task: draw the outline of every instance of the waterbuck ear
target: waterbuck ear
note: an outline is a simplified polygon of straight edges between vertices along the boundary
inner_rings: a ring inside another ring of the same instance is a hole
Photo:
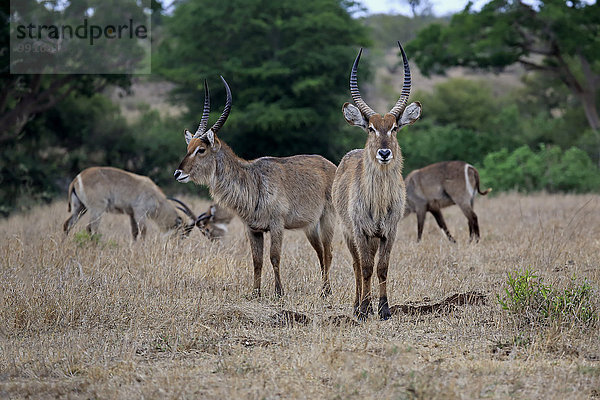
[[[421,116],[421,112],[422,108],[420,102],[413,102],[407,106],[399,119],[398,124],[400,128],[404,126],[409,125],[415,122]]]
[[[213,131],[212,128],[203,134],[204,138],[210,143],[211,147],[214,146],[215,140],[215,136]]]
[[[368,122],[357,107],[347,102],[343,105],[342,109],[344,117],[350,125],[362,127],[364,129],[366,129],[368,125]]]
[[[186,139],[186,144],[189,144],[193,137],[193,135],[189,130],[185,129],[184,131],[185,141]]]

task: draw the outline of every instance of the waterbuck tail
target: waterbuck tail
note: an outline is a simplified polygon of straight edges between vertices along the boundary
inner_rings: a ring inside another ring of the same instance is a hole
[[[486,195],[493,190],[491,189],[493,188],[489,188],[482,192],[480,189],[480,179],[479,174],[476,168],[472,167],[471,168],[473,169],[476,182],[476,186],[477,192],[481,195]]]
[[[68,199],[67,197],[68,203],[68,212],[70,213],[72,208],[71,203],[71,198],[74,193],[74,184],[75,180],[73,180],[70,184],[68,190]]]

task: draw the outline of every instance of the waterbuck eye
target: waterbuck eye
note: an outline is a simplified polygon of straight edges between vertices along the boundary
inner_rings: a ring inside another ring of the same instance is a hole
[[[206,149],[204,148],[200,148],[199,147],[198,152],[201,154],[205,153]]]

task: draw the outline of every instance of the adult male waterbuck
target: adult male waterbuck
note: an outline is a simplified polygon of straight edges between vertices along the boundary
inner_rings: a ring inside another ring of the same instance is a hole
[[[143,238],[146,233],[146,220],[153,219],[162,231],[179,230],[186,236],[195,226],[196,217],[189,207],[179,200],[167,198],[162,191],[150,178],[112,167],[91,167],[79,173],[71,183],[68,190],[68,211],[73,214],[64,222],[63,230],[67,234],[83,214],[89,210],[90,220],[87,226],[87,231],[91,234],[97,232],[102,216],[105,212],[122,213],[129,215],[133,237],[134,241],[140,232]]]
[[[451,242],[456,242],[447,227],[440,209],[457,204],[468,220],[470,240],[478,241],[480,237],[478,219],[473,209],[473,205],[475,194],[486,195],[493,189],[489,188],[482,192],[480,186],[479,173],[474,167],[464,161],[446,161],[433,164],[411,172],[406,179],[407,203],[405,215],[415,212],[417,216],[417,241],[421,240],[426,214],[428,210],[434,217],[439,226]]]
[[[207,211],[199,215],[196,221],[196,225],[205,236],[212,241],[220,239],[226,235],[228,231],[227,225],[230,223],[234,216],[234,215],[225,208],[221,206],[217,206],[215,203],[209,206]]]
[[[376,113],[362,100],[357,83],[357,69],[362,52],[362,48],[356,57],[350,76],[350,92],[356,107],[346,102],[342,108],[345,119],[349,124],[363,128],[368,134],[364,149],[353,150],[345,155],[337,169],[333,185],[333,197],[336,210],[342,221],[345,240],[352,256],[356,283],[356,294],[354,304],[355,311],[360,319],[366,318],[371,308],[371,279],[373,271],[375,254],[379,251],[377,274],[379,281],[379,304],[378,313],[381,319],[387,319],[391,316],[388,303],[386,285],[390,253],[394,242],[398,222],[403,214],[405,205],[405,189],[402,177],[402,155],[396,136],[399,129],[416,121],[421,115],[421,105],[417,102],[407,105],[411,84],[409,63],[399,42],[404,64],[404,82],[400,97],[392,109],[383,116]]]
[[[310,243],[316,251],[321,267],[324,296],[331,292],[328,273],[332,258],[331,245],[335,224],[335,215],[331,195],[331,187],[336,168],[334,164],[319,155],[300,155],[288,157],[264,157],[250,161],[238,157],[227,144],[216,136],[228,117],[231,107],[231,91],[226,81],[221,77],[226,89],[227,99],[223,113],[212,127],[207,130],[209,103],[208,87],[205,81],[205,105],[199,128],[194,135],[186,130],[187,153],[173,176],[180,182],[190,181],[208,186],[213,199],[219,204],[235,212],[246,225],[254,267],[254,293],[260,296],[264,233],[271,232],[270,258],[275,278],[275,293],[280,296],[284,293],[279,272],[281,251],[284,229],[303,229]]]

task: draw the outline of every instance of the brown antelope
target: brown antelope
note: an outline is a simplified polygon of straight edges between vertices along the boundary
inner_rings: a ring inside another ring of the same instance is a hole
[[[227,225],[230,223],[234,216],[234,215],[223,207],[212,204],[207,211],[199,215],[196,221],[196,225],[204,235],[212,241],[220,239],[226,235],[228,231]]]
[[[336,210],[342,221],[345,240],[352,256],[356,285],[354,308],[359,319],[365,319],[371,310],[371,277],[373,272],[375,253],[379,251],[377,274],[379,281],[379,304],[378,313],[381,319],[387,319],[391,316],[388,303],[386,285],[390,253],[394,242],[398,222],[403,214],[405,205],[405,190],[402,174],[403,159],[396,135],[399,129],[416,121],[421,115],[421,105],[417,102],[406,105],[410,91],[411,82],[409,65],[403,49],[399,44],[404,64],[404,85],[399,99],[389,113],[383,116],[376,113],[362,100],[357,83],[357,69],[362,52],[362,48],[356,57],[350,76],[350,89],[352,98],[356,106],[345,102],[342,108],[345,119],[349,124],[363,128],[368,134],[364,149],[353,150],[345,155],[337,169],[332,190]]]
[[[451,242],[456,242],[448,230],[440,209],[457,204],[468,220],[470,240],[479,241],[480,234],[477,216],[473,210],[473,205],[475,194],[486,195],[493,189],[489,188],[483,192],[480,189],[479,173],[474,167],[464,161],[447,161],[433,164],[411,172],[406,179],[407,203],[405,214],[416,213],[418,230],[417,241],[421,240],[426,214],[428,210],[434,217],[439,226]]]
[[[162,231],[179,230],[186,235],[194,228],[196,218],[192,211],[181,201],[173,199],[179,206],[173,204],[150,178],[112,167],[91,167],[79,173],[71,183],[68,190],[68,211],[73,214],[64,222],[63,230],[67,234],[83,214],[90,210],[90,220],[87,226],[87,231],[92,234],[97,232],[102,216],[105,212],[122,213],[129,215],[131,224],[132,235],[135,240],[140,232],[143,238],[146,233],[146,220],[153,219]],[[192,222],[184,223],[184,217],[189,217]]]
[[[231,106],[231,91],[225,80],[221,77],[226,89],[227,99],[224,111],[213,127],[207,130],[209,103],[209,93],[205,81],[205,106],[199,128],[194,135],[186,130],[187,153],[173,176],[180,182],[190,181],[208,186],[213,199],[219,204],[235,212],[246,225],[254,267],[254,293],[260,296],[264,233],[271,232],[270,259],[274,273],[276,295],[281,296],[283,292],[280,276],[280,258],[284,229],[303,229],[320,262],[323,284],[323,296],[331,292],[328,275],[332,257],[331,244],[335,226],[335,214],[331,197],[331,187],[336,168],[334,164],[319,155],[300,155],[288,157],[264,157],[250,161],[238,157],[227,144],[216,136],[228,117]]]

